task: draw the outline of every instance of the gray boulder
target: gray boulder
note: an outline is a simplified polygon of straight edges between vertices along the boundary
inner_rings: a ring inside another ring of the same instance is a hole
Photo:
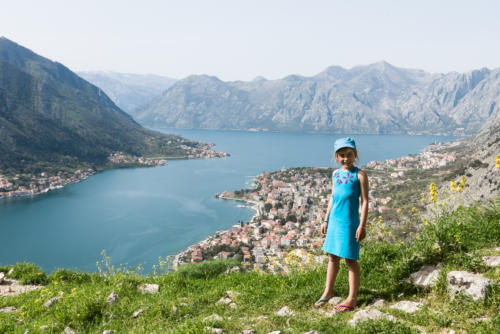
[[[7,306],[9,307],[0,308],[0,313],[9,313],[17,311],[17,308],[12,306]]]
[[[139,315],[141,315],[144,311],[142,308],[138,310],[133,313],[132,317],[135,318],[139,317]]]
[[[392,316],[382,312],[376,309],[365,309],[359,311],[355,313],[353,317],[349,322],[350,326],[355,326],[358,322],[367,321],[365,320],[386,319],[391,321],[395,321],[395,318]]]
[[[293,316],[295,315],[293,311],[287,306],[284,306],[278,311],[276,313],[277,316]]]
[[[107,298],[107,304],[112,304],[118,300],[119,299],[119,295],[115,292],[112,292]]]
[[[500,256],[484,256],[482,259],[484,264],[485,264],[490,267],[495,267],[500,266]]]
[[[157,284],[145,284],[138,287],[139,291],[143,294],[148,293],[153,294],[158,292],[159,290],[159,285]]]
[[[448,289],[449,293],[452,298],[459,292],[463,292],[474,300],[484,299],[488,288],[491,284],[491,280],[486,278],[480,274],[475,274],[463,271],[450,271],[447,276]]]
[[[403,311],[407,313],[414,313],[420,309],[423,304],[420,302],[405,301],[401,301],[391,306],[390,307],[390,308],[397,309]]]
[[[434,286],[438,279],[440,272],[440,268],[433,266],[423,266],[419,271],[414,273],[410,275],[411,280],[413,281],[415,285],[426,288]]]
[[[48,308],[52,306],[54,304],[60,300],[60,297],[55,297],[48,300],[48,301],[44,303],[44,307]]]

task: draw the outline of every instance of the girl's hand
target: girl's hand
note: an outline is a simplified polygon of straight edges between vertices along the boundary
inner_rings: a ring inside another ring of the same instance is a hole
[[[325,221],[321,226],[321,233],[324,237],[326,235],[327,225],[327,224]]]
[[[366,234],[365,228],[361,226],[360,225],[356,231],[355,237],[356,235],[356,240],[359,242],[363,240],[365,238]]]

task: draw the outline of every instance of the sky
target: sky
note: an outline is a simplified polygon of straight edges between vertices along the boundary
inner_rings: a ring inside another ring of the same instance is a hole
[[[13,0],[1,2],[0,21],[0,35],[5,37],[49,59],[60,62],[74,71],[104,70],[124,73],[155,74],[180,79],[193,74],[209,74],[226,81],[241,80],[248,81],[260,76],[270,79],[279,79],[291,74],[312,76],[334,65],[350,68],[384,60],[398,67],[421,69],[432,73],[465,72],[483,67],[500,68],[500,1],[492,0],[421,0],[417,1],[391,0],[302,0],[178,0],[87,0],[83,1],[59,0]]]

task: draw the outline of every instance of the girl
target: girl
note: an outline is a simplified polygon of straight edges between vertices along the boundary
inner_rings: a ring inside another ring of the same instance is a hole
[[[345,259],[349,273],[349,294],[346,300],[334,307],[334,311],[341,312],[353,311],[357,303],[357,294],[360,280],[359,255],[360,241],[365,238],[365,230],[368,208],[368,178],[365,172],[355,167],[354,163],[358,156],[355,143],[352,138],[342,138],[335,141],[334,148],[336,160],[342,167],[334,171],[332,177],[333,184],[332,192],[324,222],[321,226],[321,233],[326,236],[322,249],[328,253],[329,259],[326,278],[325,289],[319,300],[315,302],[315,307],[322,307],[333,295],[333,289],[336,277],[338,273],[341,258]],[[361,217],[359,213],[360,197],[361,199]]]

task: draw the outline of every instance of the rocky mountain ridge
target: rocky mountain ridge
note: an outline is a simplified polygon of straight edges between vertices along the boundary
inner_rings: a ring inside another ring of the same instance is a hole
[[[333,66],[312,77],[293,75],[277,80],[264,80],[224,82],[213,76],[193,75],[177,82],[149,104],[135,111],[136,119],[143,124],[158,127],[202,128],[211,129],[264,129],[276,131],[306,131],[339,133],[408,134],[432,134],[455,135],[473,134],[490,118],[499,114],[500,86],[500,69],[492,70],[485,68],[464,73],[431,74],[421,70],[398,68],[386,62],[346,69],[338,66]]]

